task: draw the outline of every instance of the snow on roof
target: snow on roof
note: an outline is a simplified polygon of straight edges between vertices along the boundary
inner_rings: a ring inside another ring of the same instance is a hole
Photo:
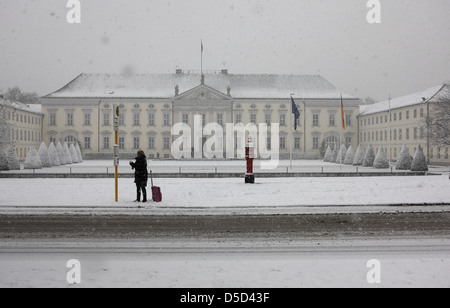
[[[389,111],[389,105],[391,110],[411,106],[416,105],[424,102],[432,99],[444,88],[448,86],[444,84],[430,88],[424,91],[411,94],[402,97],[391,99],[390,104],[388,100],[370,105],[360,105],[360,115],[366,115]]]
[[[82,74],[61,89],[44,97],[47,98],[173,98],[175,94],[175,86],[179,86],[179,93],[183,93],[200,85],[201,75],[197,73],[185,73],[176,74],[154,74],[132,75],[97,74]],[[205,85],[215,89],[223,93],[227,93],[227,87],[231,86],[231,96],[235,98],[289,98],[291,92],[295,93],[294,98],[315,99],[340,99],[341,93],[332,84],[319,75],[250,75],[222,73],[218,74],[205,74]],[[346,100],[355,98],[346,94],[341,94]]]
[[[19,102],[7,100],[5,99],[0,99],[0,104],[8,106],[17,110],[20,110],[37,114],[41,114],[42,112],[42,105],[40,104],[24,104]]]

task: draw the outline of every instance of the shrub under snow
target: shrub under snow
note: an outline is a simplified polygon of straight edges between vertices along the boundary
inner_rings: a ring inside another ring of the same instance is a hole
[[[344,163],[345,157],[347,150],[346,146],[343,144],[340,149],[338,153],[338,155],[335,162],[337,163],[335,164],[340,164]]]
[[[333,163],[335,163],[337,159],[339,152],[339,151],[336,147],[333,151],[330,162]]]
[[[15,145],[13,144],[11,144],[8,148],[8,149],[6,153],[8,162],[8,166],[9,170],[20,170],[20,164],[18,156],[15,149]]]
[[[370,144],[367,150],[366,154],[364,158],[363,167],[373,167],[373,166],[375,159],[375,154],[373,149],[371,145]]]
[[[69,150],[72,160],[73,163],[77,163],[79,162],[78,160],[78,156],[76,152],[75,148],[73,144],[71,144],[69,148]]]
[[[382,147],[380,147],[380,148],[374,162],[373,167],[377,169],[386,169],[390,167],[389,163],[387,159],[387,156]]]
[[[67,164],[65,156],[65,152],[61,144],[61,142],[58,142],[56,148],[57,150],[60,163],[60,165],[65,165]]]
[[[327,150],[324,156],[324,162],[330,162],[332,157],[333,152],[330,146],[328,146]]]
[[[52,167],[52,163],[50,157],[46,144],[43,141],[41,144],[38,152],[41,160],[41,162],[44,168],[48,168]]]
[[[347,151],[344,162],[345,165],[352,165],[355,157],[355,153],[351,144]]]
[[[70,152],[69,148],[66,142],[63,146],[65,158],[66,162],[66,164],[73,164],[72,158]]]
[[[415,154],[414,158],[412,162],[411,171],[429,171],[427,163],[422,147],[419,145],[415,153]]]
[[[75,147],[78,158],[78,160],[80,163],[83,162],[83,158],[82,155],[81,150],[78,143],[76,143]]]
[[[39,154],[35,148],[31,148],[28,153],[25,162],[25,169],[42,169],[43,167]]]
[[[412,165],[412,161],[413,159],[411,155],[410,154],[409,148],[404,144],[401,149],[397,163],[396,169],[399,170],[411,170]]]
[[[360,144],[358,147],[353,161],[353,165],[358,166],[362,165],[363,164],[365,155],[364,152],[364,151]]]
[[[0,171],[8,171],[9,169],[8,165],[8,161],[6,153],[0,147]]]
[[[54,166],[60,166],[61,164],[59,158],[58,152],[53,142],[49,145],[49,146],[48,150],[50,158],[53,167]]]

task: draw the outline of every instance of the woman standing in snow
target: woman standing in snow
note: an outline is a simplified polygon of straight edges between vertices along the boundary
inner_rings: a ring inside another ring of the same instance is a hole
[[[147,193],[146,189],[148,180],[148,175],[146,155],[145,155],[144,151],[141,150],[137,153],[136,162],[130,161],[130,165],[135,171],[135,181],[137,189],[137,198],[134,202],[141,202],[141,192],[142,190],[143,198],[142,202],[147,202]]]

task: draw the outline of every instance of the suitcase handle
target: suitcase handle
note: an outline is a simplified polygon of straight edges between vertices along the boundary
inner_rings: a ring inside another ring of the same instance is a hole
[[[152,170],[151,172],[150,170],[151,182],[151,187],[153,188],[154,187],[153,182]]]

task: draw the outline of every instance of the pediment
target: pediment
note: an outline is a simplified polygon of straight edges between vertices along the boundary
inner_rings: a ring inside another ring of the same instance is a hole
[[[205,85],[201,85],[199,86],[194,88],[183,93],[182,93],[175,98],[175,100],[191,100],[200,101],[205,100],[203,101],[214,100],[229,100],[233,99],[229,96],[212,88]]]

